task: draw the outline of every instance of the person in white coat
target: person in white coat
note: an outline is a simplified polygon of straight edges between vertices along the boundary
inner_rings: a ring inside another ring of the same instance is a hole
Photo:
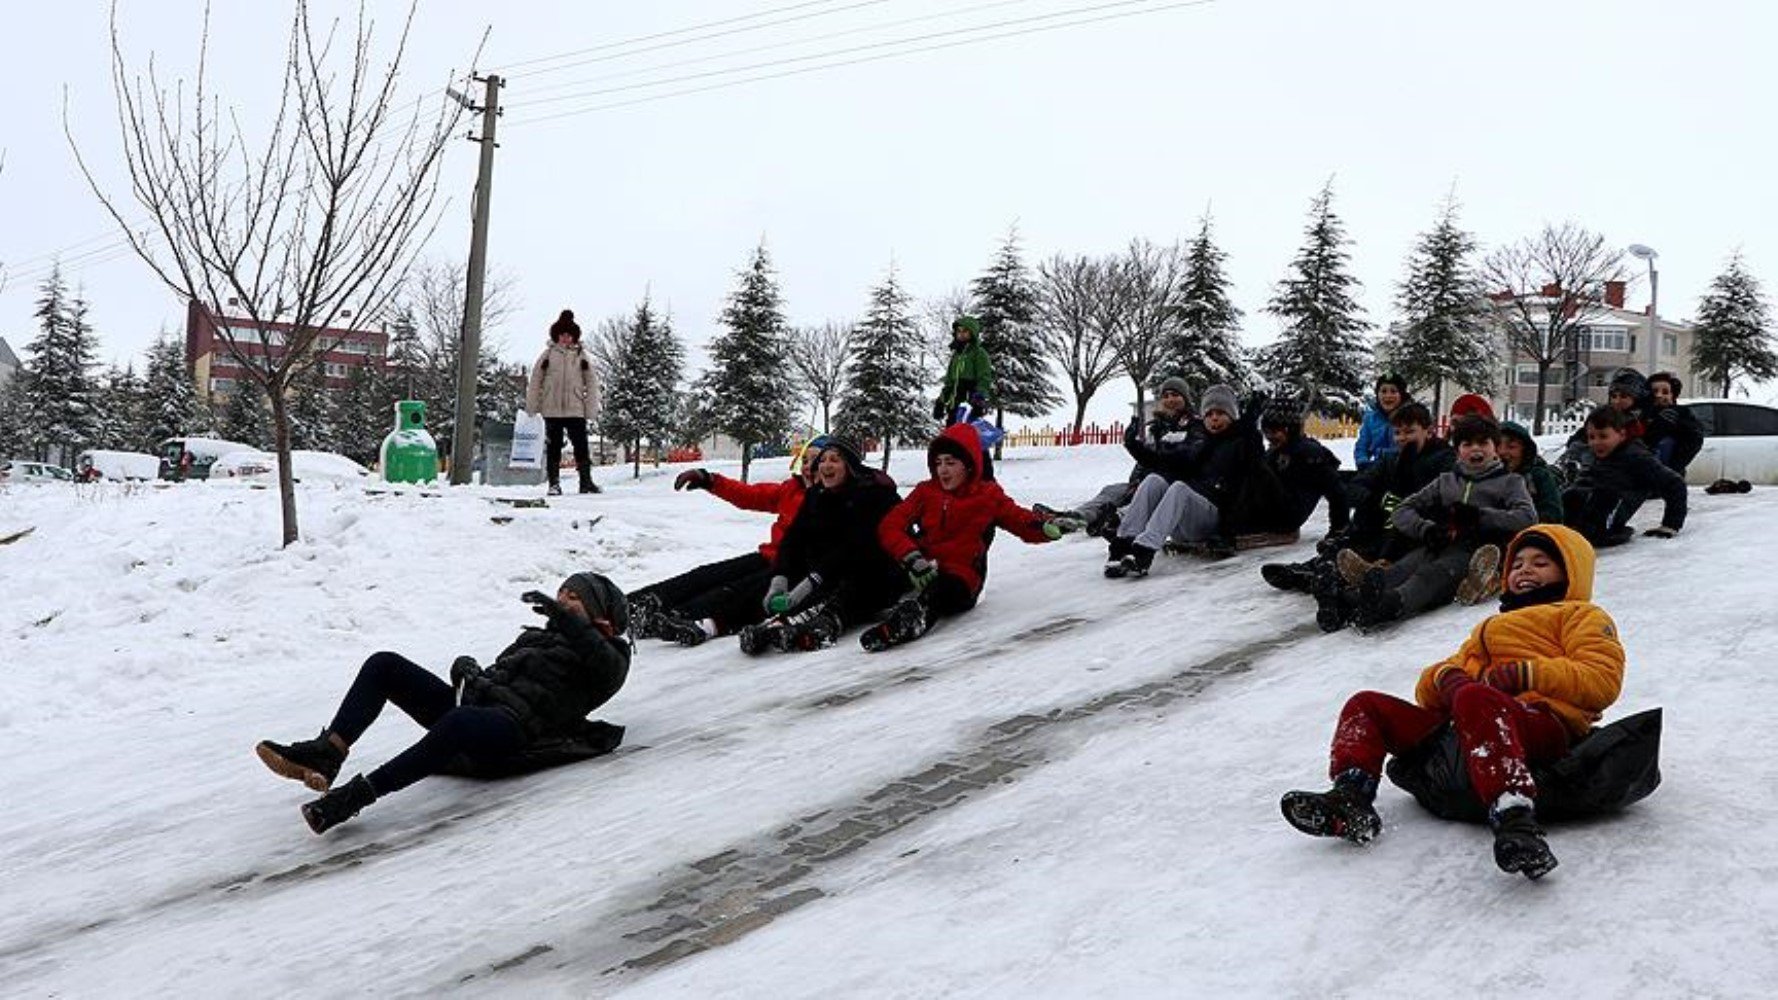
[[[594,367],[581,343],[581,332],[571,310],[564,310],[550,329],[550,343],[532,366],[526,392],[526,411],[544,417],[546,433],[545,455],[549,495],[561,494],[559,478],[564,432],[572,443],[578,473],[580,494],[602,492],[591,478],[587,425],[596,415],[599,405],[599,390]]]

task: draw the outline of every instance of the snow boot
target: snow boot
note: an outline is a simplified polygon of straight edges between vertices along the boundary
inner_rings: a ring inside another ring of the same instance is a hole
[[[299,781],[312,790],[322,792],[329,790],[347,755],[347,751],[342,750],[333,742],[330,732],[324,729],[316,738],[286,745],[263,740],[255,746],[255,751],[261,761],[277,775]]]
[[[1263,564],[1260,569],[1262,577],[1266,583],[1275,588],[1286,592],[1311,593],[1313,588],[1314,576],[1312,561],[1298,563],[1273,563]]]
[[[1331,562],[1324,562],[1317,568],[1311,584],[1311,592],[1317,604],[1316,619],[1317,626],[1324,632],[1330,633],[1340,631],[1352,623],[1354,609],[1352,597],[1337,570]]]
[[[1341,549],[1336,555],[1335,560],[1341,578],[1350,586],[1358,587],[1366,572],[1379,565],[1379,561],[1367,560],[1352,549]]]
[[[1124,557],[1123,562],[1126,576],[1137,578],[1146,577],[1149,573],[1157,553],[1155,550],[1139,544],[1131,543],[1129,553]]]
[[[578,492],[581,494],[598,494],[603,492],[601,488],[591,479],[590,471],[582,471],[579,482]]]
[[[559,496],[563,494],[559,482],[555,481],[549,481],[546,491],[546,496]]]
[[[1626,524],[1606,531],[1597,544],[1597,548],[1607,548],[1620,546],[1631,542],[1635,535],[1634,528]]]
[[[644,593],[629,599],[628,606],[632,636],[635,640],[641,640],[662,637],[656,626],[657,618],[664,613],[659,597],[652,593]]]
[[[1500,593],[1499,569],[1502,553],[1497,545],[1487,544],[1479,547],[1472,555],[1468,564],[1465,577],[1459,582],[1455,597],[1456,603],[1467,606],[1473,606]]]
[[[1104,567],[1104,575],[1108,578],[1122,578],[1128,574],[1128,569],[1125,564],[1125,560],[1130,554],[1134,540],[1115,535],[1110,541],[1107,561]]]
[[[653,620],[654,636],[684,647],[694,647],[702,644],[711,637],[701,624],[674,612],[664,611],[656,614]]]
[[[1543,832],[1536,822],[1533,808],[1529,805],[1513,805],[1503,810],[1497,808],[1490,811],[1490,822],[1494,832],[1493,854],[1496,864],[1504,872],[1519,873],[1532,880],[1538,879],[1556,867],[1558,862],[1544,839]]]
[[[1376,778],[1354,768],[1343,773],[1335,779],[1333,787],[1326,792],[1291,791],[1282,796],[1280,806],[1285,819],[1297,830],[1313,836],[1338,837],[1359,845],[1369,844],[1381,833],[1382,824],[1373,806],[1377,783]]]
[[[843,631],[843,624],[833,610],[822,607],[794,622],[784,634],[785,645],[780,647],[786,651],[812,651],[833,646]]]
[[[876,652],[920,638],[930,629],[932,623],[926,605],[916,597],[908,597],[899,602],[884,620],[864,630],[860,636],[860,644],[867,652]]]
[[[1403,612],[1403,602],[1399,593],[1385,585],[1383,569],[1373,568],[1366,572],[1360,584],[1357,605],[1353,621],[1364,632],[1400,619]]]
[[[739,645],[742,652],[750,656],[756,656],[773,649],[783,650],[788,647],[788,634],[790,627],[780,619],[772,619],[767,621],[743,627],[738,634]]]
[[[301,807],[302,815],[313,832],[319,834],[355,816],[363,808],[377,800],[377,794],[367,779],[361,774],[355,776],[347,783],[326,793],[321,797]]]

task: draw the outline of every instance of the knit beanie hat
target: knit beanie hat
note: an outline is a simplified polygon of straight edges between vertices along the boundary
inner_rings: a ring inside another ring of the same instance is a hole
[[[862,477],[867,471],[862,454],[856,443],[849,439],[838,435],[829,435],[826,440],[821,452],[831,450],[839,452],[855,477]]]
[[[1454,420],[1463,416],[1475,415],[1495,419],[1496,416],[1492,406],[1487,399],[1476,393],[1465,393],[1456,398],[1453,402],[1450,416]]]
[[[627,632],[629,623],[626,597],[620,588],[603,575],[590,572],[582,572],[569,576],[559,587],[576,595],[585,606],[590,618],[602,618],[609,622],[618,633]]]
[[[1305,417],[1303,405],[1294,400],[1285,398],[1270,400],[1262,411],[1260,425],[1263,429],[1300,429]]]
[[[570,335],[577,341],[581,339],[582,333],[580,328],[575,321],[573,311],[566,309],[561,312],[559,319],[550,326],[549,335],[552,340],[559,334],[566,333]]]
[[[1238,399],[1232,388],[1223,384],[1209,386],[1202,394],[1200,409],[1204,414],[1216,410],[1226,413],[1231,419],[1238,419],[1240,415]]]
[[[1189,407],[1191,395],[1188,383],[1182,377],[1172,376],[1163,380],[1158,389],[1158,395],[1170,392],[1176,393],[1186,400]]]
[[[1608,395],[1614,393],[1627,395],[1639,401],[1645,399],[1649,393],[1647,381],[1635,368],[1619,368],[1612,376],[1609,384]]]

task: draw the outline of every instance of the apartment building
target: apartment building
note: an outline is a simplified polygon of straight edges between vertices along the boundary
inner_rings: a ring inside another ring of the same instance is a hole
[[[202,398],[217,405],[226,401],[246,374],[235,352],[251,357],[282,358],[291,324],[267,322],[263,335],[246,318],[214,315],[201,303],[194,300],[188,303],[186,330],[186,360]],[[325,328],[316,342],[323,350],[320,358],[325,386],[331,390],[345,387],[356,367],[371,365],[380,371],[385,365],[389,336],[382,331],[341,328]],[[228,348],[227,337],[234,339],[234,353]]]

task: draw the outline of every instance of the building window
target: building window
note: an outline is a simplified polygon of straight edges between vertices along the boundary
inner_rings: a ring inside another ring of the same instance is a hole
[[[1675,356],[1679,353],[1678,338],[1676,334],[1667,333],[1662,335],[1661,349],[1663,354],[1669,356]]]
[[[330,377],[343,378],[348,376],[350,367],[342,363],[327,362],[324,365],[325,374]]]
[[[1623,328],[1581,327],[1576,330],[1583,347],[1590,351],[1607,351],[1624,352],[1631,349],[1629,332]]]
[[[212,393],[218,392],[227,393],[234,391],[235,381],[229,378],[220,378],[212,377],[209,381],[209,388]]]
[[[1538,367],[1534,364],[1521,364],[1516,366],[1515,384],[1525,386],[1536,386],[1538,379]],[[1544,384],[1554,386],[1562,384],[1562,371],[1560,365],[1553,365],[1546,374]]]

